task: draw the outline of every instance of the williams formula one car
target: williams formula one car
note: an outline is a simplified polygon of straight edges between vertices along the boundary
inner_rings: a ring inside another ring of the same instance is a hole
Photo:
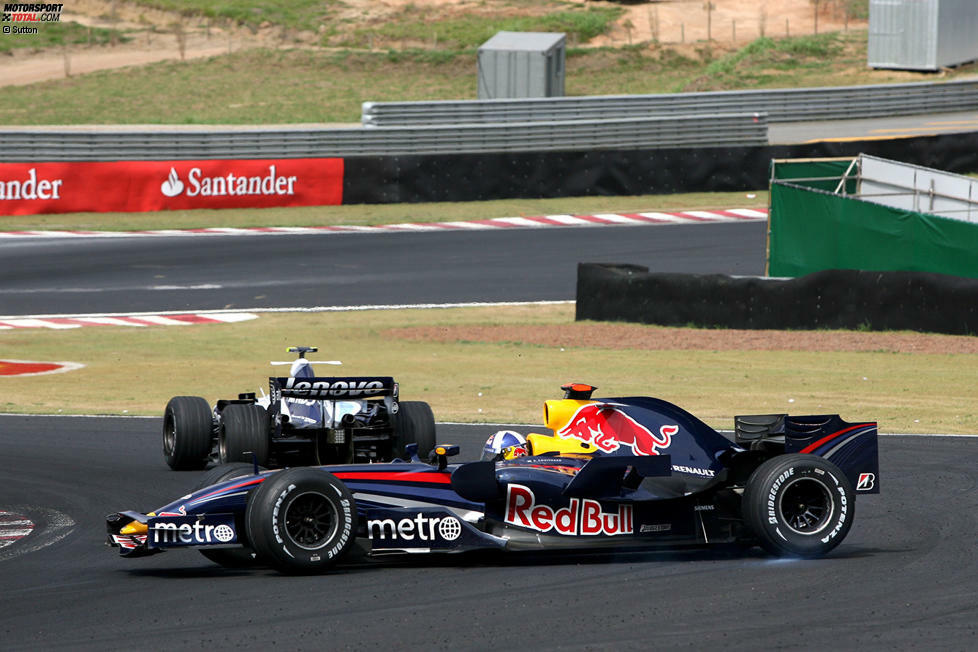
[[[836,415],[795,417],[780,415],[737,417],[736,440],[731,441],[689,413],[666,401],[645,397],[593,399],[588,385],[567,385],[565,399],[546,401],[543,418],[553,434],[531,434],[520,455],[460,464],[447,463],[458,447],[436,446],[427,464],[410,445],[411,460],[388,463],[321,466],[268,471],[242,463],[217,467],[206,474],[197,490],[150,512],[124,511],[107,516],[108,543],[130,558],[177,548],[198,548],[206,557],[228,567],[261,562],[290,573],[324,572],[358,545],[372,556],[400,553],[449,553],[473,550],[636,550],[712,544],[760,545],[775,555],[809,557],[825,555],[843,540],[853,523],[856,494],[879,493],[876,423],[846,423]]]
[[[287,349],[299,356],[293,362],[271,362],[291,366],[289,377],[269,377],[269,394],[241,393],[237,399],[221,400],[212,408],[204,398],[193,396],[178,396],[171,399],[164,410],[163,447],[165,461],[174,470],[204,469],[209,462],[228,463],[254,460],[259,466],[274,467],[288,465],[388,461],[403,454],[406,444],[416,443],[421,454],[427,455],[435,443],[435,422],[430,406],[425,402],[399,401],[399,387],[392,377],[317,377],[305,353],[318,351],[315,347],[298,346]],[[335,361],[316,364],[340,364]]]

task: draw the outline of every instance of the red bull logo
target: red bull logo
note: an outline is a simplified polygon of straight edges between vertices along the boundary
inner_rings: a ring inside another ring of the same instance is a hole
[[[556,509],[548,505],[536,503],[533,491],[528,487],[516,484],[510,484],[507,489],[506,523],[539,531],[571,536],[618,535],[632,535],[634,531],[632,505],[619,504],[617,512],[609,513],[603,511],[600,503],[596,500],[571,498],[567,506]]]
[[[616,407],[609,404],[587,404],[580,407],[564,427],[558,430],[556,434],[562,438],[573,439],[592,445],[604,452],[609,453],[617,450],[623,446],[629,447],[634,455],[659,455],[661,450],[669,447],[673,437],[678,433],[679,425],[663,425],[656,434]]]

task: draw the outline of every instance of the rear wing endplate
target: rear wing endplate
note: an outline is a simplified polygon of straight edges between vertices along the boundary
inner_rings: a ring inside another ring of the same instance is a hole
[[[785,453],[809,453],[821,456],[833,462],[846,474],[857,494],[867,493],[874,494],[880,492],[877,422],[847,423],[837,415],[821,415],[817,416],[790,416],[785,419]]]

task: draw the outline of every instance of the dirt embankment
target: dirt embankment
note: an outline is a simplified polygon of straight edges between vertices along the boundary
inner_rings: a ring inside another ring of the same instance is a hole
[[[595,40],[594,45],[616,45],[654,41],[666,44],[705,42],[708,38],[723,45],[734,43],[744,44],[761,36],[779,37],[867,28],[867,21],[848,18],[839,1],[823,0],[818,4],[818,13],[811,0],[714,0],[708,3],[703,0],[672,0],[628,5],[625,16],[618,21],[610,34]]]
[[[123,30],[128,41],[102,46],[77,45],[53,50],[15,49],[10,55],[0,56],[0,86],[29,84],[102,70],[143,65],[160,61],[209,57],[256,47],[320,47],[325,23],[316,31],[301,31],[266,23],[255,28],[110,0],[78,0],[66,4],[62,21]],[[626,10],[608,34],[583,45],[603,46],[656,41],[690,51],[703,47],[708,36],[725,50],[765,34],[772,36],[810,34],[816,30],[814,9],[809,0],[714,0],[710,11],[702,0],[668,0],[619,6]],[[539,13],[547,8],[539,5],[522,5],[506,0],[346,0],[328,20],[355,28],[369,27],[409,11],[440,18],[467,15],[500,16]],[[832,0],[821,0],[817,29],[822,32],[865,27],[865,22],[848,21]],[[398,48],[404,44],[375,41],[374,48]],[[570,0],[576,4],[609,6],[613,3]]]
[[[121,31],[124,38],[106,45],[75,44],[64,48],[37,50],[30,48],[16,48],[8,55],[0,57],[0,85],[23,85],[105,70],[172,60],[203,58],[251,48],[303,44],[315,41],[315,34],[293,33],[271,25],[254,30],[224,21],[217,21],[123,3],[103,0],[78,0],[66,4],[61,20],[95,28],[109,28]]]

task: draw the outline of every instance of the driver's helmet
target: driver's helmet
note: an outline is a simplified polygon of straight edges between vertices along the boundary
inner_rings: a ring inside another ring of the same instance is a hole
[[[486,460],[511,459],[528,455],[527,439],[519,433],[511,430],[500,430],[493,434],[488,438],[484,447],[481,459]]]

